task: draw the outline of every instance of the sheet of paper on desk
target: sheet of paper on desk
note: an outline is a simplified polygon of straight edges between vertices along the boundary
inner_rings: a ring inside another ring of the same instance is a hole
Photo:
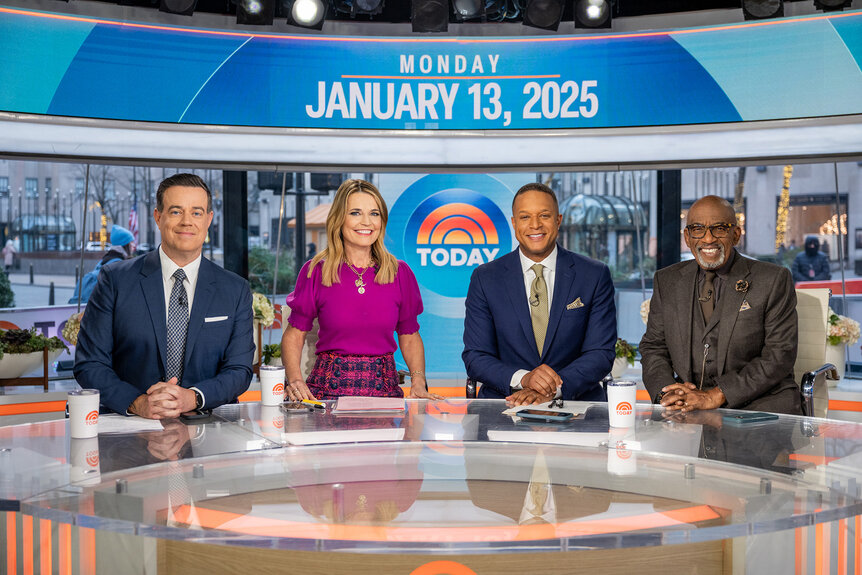
[[[401,398],[368,397],[350,396],[343,396],[338,398],[332,413],[350,413],[374,411],[379,412],[401,412],[405,411],[405,400]]]
[[[109,415],[100,415],[98,425],[99,434],[114,433],[133,433],[151,431],[161,431],[165,428],[159,420],[148,419],[137,416]]]
[[[311,431],[305,432],[292,432],[282,433],[282,441],[294,445],[309,445],[343,443],[387,441],[402,441],[405,434],[405,428],[382,428],[376,429]]]
[[[502,413],[506,415],[516,415],[519,411],[527,409],[550,411],[561,413],[571,413],[576,417],[581,413],[567,406],[560,408],[556,407],[550,407],[550,402],[545,403],[526,405],[521,405],[512,407],[505,410]]]

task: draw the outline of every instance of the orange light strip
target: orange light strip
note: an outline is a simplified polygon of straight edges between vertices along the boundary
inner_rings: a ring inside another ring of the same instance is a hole
[[[824,537],[824,528],[822,523],[815,524],[815,551],[814,555],[815,567],[815,575],[823,575],[824,573],[824,566],[827,567],[825,573],[828,573],[828,554],[824,554],[823,550],[824,540],[828,540],[828,537]],[[815,509],[815,513],[821,512],[823,508]]]
[[[6,512],[6,530],[7,540],[6,544],[7,552],[7,573],[15,573],[17,570],[17,533],[16,514],[12,512]],[[858,526],[858,517],[857,524]]]
[[[215,36],[313,41],[318,42],[372,43],[388,43],[409,44],[413,43],[452,44],[485,44],[490,43],[511,44],[515,43],[582,42],[650,37],[670,36],[682,34],[704,33],[758,27],[783,25],[804,22],[853,17],[862,15],[858,12],[825,14],[793,19],[755,21],[737,24],[704,28],[605,35],[590,35],[570,37],[557,37],[553,36],[506,38],[473,38],[469,39],[457,38],[379,38],[337,37],[249,33],[165,26],[85,17],[2,7],[0,13],[5,13],[50,19],[109,25],[123,27]]]
[[[380,79],[403,80],[484,80],[507,79],[537,79],[560,78],[561,74],[550,74],[546,75],[520,75],[460,76],[418,76],[396,75],[340,75],[344,79]]]
[[[178,522],[206,528],[218,529],[258,536],[312,539],[415,542],[420,541],[495,541],[532,540],[600,534],[659,528],[683,524],[693,524],[704,521],[717,519],[721,516],[707,505],[703,505],[664,512],[645,513],[640,515],[607,519],[543,525],[455,527],[399,527],[352,525],[298,522],[256,517],[196,506],[193,521],[191,506],[183,505],[174,512],[174,519]]]
[[[39,519],[40,547],[39,551],[40,559],[40,572],[44,575],[51,575],[52,571],[52,529],[51,522],[46,519]]]
[[[96,554],[95,533],[93,529],[87,528],[79,528],[80,567],[80,575],[96,575],[96,563],[95,558]]]
[[[862,553],[862,532],[859,531],[862,529],[862,517],[856,515],[854,523],[855,530],[854,545],[854,554],[855,568],[854,573],[862,573],[862,557],[860,557],[860,553]]]
[[[838,542],[837,565],[837,575],[846,575],[846,566],[847,562],[846,553],[846,533],[847,531],[846,520],[842,519],[838,523]]]
[[[803,454],[790,454],[788,459],[797,461],[811,463],[817,465],[822,465],[827,464],[839,458],[837,457],[833,457],[813,455]]]
[[[33,529],[32,516],[22,514],[22,555],[23,571],[24,575],[33,575],[34,569]]]
[[[247,391],[237,397],[239,402],[259,402],[261,399],[261,390],[255,391]]]
[[[59,528],[58,539],[58,546],[59,558],[58,567],[60,575],[71,575],[72,571],[72,550],[71,524],[62,523],[57,527]]]
[[[5,405],[0,405],[0,416],[55,412],[65,411],[66,401],[53,401],[9,404]]]
[[[862,412],[862,402],[858,401],[838,400],[829,400],[828,405],[828,409],[831,411],[841,411]]]

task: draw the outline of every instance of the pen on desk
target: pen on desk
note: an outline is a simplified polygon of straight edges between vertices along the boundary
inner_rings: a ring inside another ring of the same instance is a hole
[[[325,409],[325,404],[319,401],[307,400],[304,399],[300,401],[304,404],[320,409]]]

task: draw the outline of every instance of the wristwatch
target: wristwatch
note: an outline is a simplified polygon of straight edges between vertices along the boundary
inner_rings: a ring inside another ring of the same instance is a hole
[[[195,393],[195,408],[196,410],[200,410],[202,409],[204,404],[204,400],[203,396],[200,391],[199,391],[195,389],[191,390]]]

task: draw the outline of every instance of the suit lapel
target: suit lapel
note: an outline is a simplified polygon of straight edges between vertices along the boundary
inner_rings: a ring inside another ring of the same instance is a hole
[[[683,369],[676,374],[688,381],[691,376],[691,356],[692,320],[701,321],[700,309],[694,310],[694,293],[697,274],[699,267],[695,261],[691,261],[688,265],[683,266],[680,270],[680,281],[676,282],[674,288],[677,292],[671,301],[683,302],[682,307],[677,315],[677,333],[681,336],[680,348],[689,351],[683,354]]]
[[[736,252],[733,264],[727,278],[726,284],[722,285],[721,301],[720,318],[718,344],[718,375],[723,375],[725,368],[729,346],[734,326],[739,314],[740,307],[746,296],[746,293],[735,289],[736,283],[748,277],[750,273],[750,266],[744,257]]]
[[[523,271],[520,264],[520,257],[517,249],[506,258],[503,280],[506,292],[516,316],[531,350],[538,354],[535,338],[532,329],[531,317],[526,295]]]
[[[166,372],[166,312],[164,296],[164,289],[158,249],[147,253],[141,272],[141,287],[150,317],[159,352],[159,359],[163,376]]]
[[[575,287],[574,281],[576,273],[573,260],[558,246],[558,252],[556,266],[552,304],[549,314],[549,319],[542,357],[547,353],[555,335],[565,307],[574,297]]]
[[[184,368],[187,366],[205,318],[215,287],[215,278],[211,266],[214,265],[205,258],[201,258],[201,263],[198,274],[198,278],[195,290],[193,304],[190,315],[185,349],[184,364]]]

